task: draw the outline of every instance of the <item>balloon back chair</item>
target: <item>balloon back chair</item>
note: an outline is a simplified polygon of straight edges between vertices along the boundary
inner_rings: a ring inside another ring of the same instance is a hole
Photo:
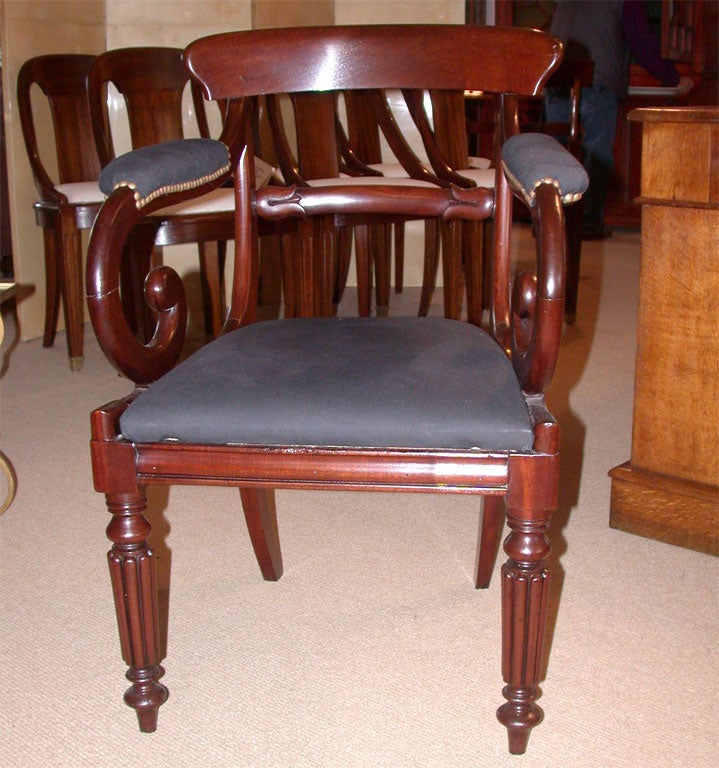
[[[132,393],[93,411],[91,449],[95,490],[104,494],[112,518],[106,531],[112,543],[109,560],[123,656],[131,683],[124,700],[137,711],[141,731],[153,731],[168,690],[161,684],[157,597],[146,509],[147,484],[180,484],[237,486],[249,534],[264,580],[277,580],[282,572],[274,488],[473,494],[483,499],[475,586],[488,587],[504,512],[509,528],[501,580],[504,698],[497,717],[508,728],[510,752],[523,753],[531,730],[541,719],[538,697],[549,580],[547,528],[558,498],[559,428],[543,401],[558,355],[564,304],[563,202],[580,196],[588,181],[581,165],[551,137],[525,133],[504,145],[494,189],[428,186],[342,185],[253,188],[252,146],[246,146],[234,171],[236,204],[235,259],[231,305],[222,335],[175,366],[182,343],[186,312],[181,280],[167,267],[156,267],[147,278],[145,294],[159,318],[152,342],[143,345],[128,328],[118,295],[123,245],[135,224],[156,208],[222,184],[232,170],[228,152],[221,142],[197,139],[144,148],[118,158],[105,169],[100,183],[110,194],[93,228],[88,265],[88,300],[94,329],[107,356],[136,386]],[[489,70],[497,85],[511,92],[532,92],[560,61],[562,45],[544,33],[526,30],[443,25],[379,25],[257,30],[213,36],[193,42],[184,53],[189,68],[210,99],[240,99],[249,114],[256,94],[363,88],[473,88],[483,84]],[[312,242],[333,237],[338,218],[355,214],[381,223],[399,216],[441,220],[482,220],[495,215],[492,334],[464,321],[427,317],[313,317],[318,292],[332,292],[331,265],[316,262]],[[258,224],[262,219],[282,220],[297,228],[296,275],[303,280],[301,316],[256,322]],[[528,201],[538,231],[536,269],[511,277],[510,246],[512,193]],[[522,67],[514,65],[517,49],[522,51]]]
[[[61,299],[64,314],[70,369],[79,370],[83,364],[83,338],[84,302],[81,229],[90,229],[104,197],[97,184],[101,166],[94,141],[86,84],[87,75],[95,56],[87,54],[51,54],[28,59],[18,72],[17,93],[20,122],[38,196],[34,206],[37,224],[43,228],[46,283],[46,297],[43,346],[52,346],[56,333]],[[41,138],[38,134],[40,119],[33,96],[35,88],[43,93],[49,105],[55,144],[55,159],[43,155]]]

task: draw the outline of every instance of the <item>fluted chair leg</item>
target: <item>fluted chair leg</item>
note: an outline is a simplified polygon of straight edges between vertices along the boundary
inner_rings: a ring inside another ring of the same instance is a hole
[[[502,569],[502,616],[504,696],[507,700],[497,711],[498,720],[508,729],[509,751],[513,754],[523,754],[526,750],[530,732],[543,718],[543,711],[535,702],[540,694],[538,685],[542,674],[543,652],[550,574],[544,563],[551,547],[546,534],[551,512],[525,493],[520,505],[514,505],[510,490],[507,511],[507,522],[511,532],[503,544],[508,558]]]
[[[158,707],[167,700],[168,690],[158,681],[163,673],[160,663],[159,625],[154,557],[146,542],[150,533],[150,525],[143,515],[146,505],[146,496],[143,487],[135,493],[106,495],[108,509],[114,515],[106,533],[113,544],[108,557],[123,659],[129,667],[126,676],[132,684],[125,694],[124,701],[136,710],[141,732],[156,731]]]

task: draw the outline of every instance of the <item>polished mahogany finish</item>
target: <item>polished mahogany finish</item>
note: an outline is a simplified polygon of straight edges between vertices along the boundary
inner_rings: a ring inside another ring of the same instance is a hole
[[[95,140],[102,166],[106,166],[115,155],[107,103],[107,88],[111,83],[123,97],[129,123],[131,143],[134,149],[166,141],[180,140],[184,136],[182,98],[191,79],[183,64],[182,49],[149,46],[113,49],[100,54],[94,61],[88,76],[88,88]],[[214,210],[211,205],[200,211],[174,211],[169,215],[157,215],[148,221],[147,237],[154,235],[155,247],[197,242],[198,247],[205,327],[208,336],[217,336],[223,323],[225,241],[232,238],[233,226],[230,190]],[[190,84],[194,112],[200,136],[209,137],[209,131],[205,103],[196,85]],[[150,266],[141,265],[133,282],[140,284]],[[127,311],[138,313],[133,304]]]
[[[473,494],[485,499],[475,575],[477,587],[489,586],[498,531],[505,506],[509,533],[503,547],[508,558],[502,570],[504,697],[497,717],[508,728],[510,752],[524,753],[531,730],[543,716],[536,703],[542,671],[544,628],[548,598],[548,523],[557,504],[559,480],[559,428],[543,402],[559,350],[564,308],[564,210],[555,184],[540,183],[532,211],[537,233],[537,268],[513,279],[510,254],[512,187],[499,164],[494,189],[351,185],[253,189],[251,144],[243,151],[235,174],[236,194],[235,268],[231,302],[224,333],[233,332],[257,320],[258,226],[263,219],[295,222],[303,245],[294,250],[299,315],[322,314],[333,296],[333,262],[321,261],[329,251],[312,249],[311,240],[333,238],[338,222],[360,217],[382,223],[404,216],[446,222],[482,221],[494,215],[492,326],[495,339],[509,355],[531,419],[534,445],[525,452],[450,449],[275,445],[228,445],[132,442],[122,437],[118,421],[140,390],[93,411],[91,448],[95,489],[105,494],[112,519],[107,531],[112,544],[109,559],[123,655],[131,684],[124,699],[137,711],[141,730],[155,730],[158,709],[168,696],[161,677],[157,611],[152,554],[147,543],[150,527],[144,515],[147,484],[233,485],[239,489],[250,536],[264,579],[277,580],[282,570],[273,488],[368,490]],[[403,87],[473,87],[487,69],[509,90],[533,90],[537,72],[551,71],[561,52],[555,41],[546,35],[524,31],[417,25],[286,29],[231,33],[200,40],[187,47],[186,63],[209,97],[233,99],[274,92]],[[139,220],[172,200],[157,199],[138,211],[131,189],[120,188],[108,198],[93,231],[87,275],[88,299],[93,325],[103,350],[118,369],[142,387],[173,367],[181,349],[187,319],[181,280],[166,266],[151,272],[145,295],[157,315],[154,340],[146,345],[129,330],[118,293],[124,243]],[[507,67],[510,52],[526,46],[521,65]],[[251,113],[254,104],[245,98],[242,109]]]
[[[69,189],[58,189],[58,185],[76,185],[85,182],[96,182],[101,166],[93,139],[92,123],[86,89],[86,78],[95,56],[83,54],[52,54],[31,59],[24,63],[18,74],[17,95],[21,126],[38,195],[34,207],[37,224],[43,228],[46,281],[46,301],[43,346],[52,346],[56,332],[61,298],[64,312],[70,368],[79,370],[83,363],[83,332],[84,312],[81,229],[90,229],[104,197],[96,186],[90,183],[78,203],[68,198]],[[58,172],[55,180],[43,161],[37,136],[31,95],[36,85],[47,98],[53,122]]]

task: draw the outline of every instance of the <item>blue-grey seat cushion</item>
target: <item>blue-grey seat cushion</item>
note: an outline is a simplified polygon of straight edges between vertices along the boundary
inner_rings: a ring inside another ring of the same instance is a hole
[[[178,441],[183,443],[391,447],[472,448],[501,451],[526,451],[533,445],[532,429],[526,405],[508,359],[493,339],[477,327],[457,321],[434,318],[401,317],[397,318],[289,319],[260,322],[229,333],[206,345],[139,395],[120,419],[123,437],[138,442]]]

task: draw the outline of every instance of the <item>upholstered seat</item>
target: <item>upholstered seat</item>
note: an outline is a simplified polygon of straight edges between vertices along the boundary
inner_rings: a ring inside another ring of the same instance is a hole
[[[101,191],[97,182],[93,181],[85,182],[72,182],[56,185],[55,189],[67,198],[67,202],[72,204],[89,203],[103,203],[105,196]]]
[[[495,451],[530,450],[534,437],[525,402],[508,358],[494,340],[475,326],[453,320],[402,317],[398,318],[317,318],[277,320],[254,324],[224,336],[194,354],[144,391],[123,415],[120,423],[123,437],[140,442],[171,440],[193,443],[230,444],[334,445],[379,447],[479,448]]]

